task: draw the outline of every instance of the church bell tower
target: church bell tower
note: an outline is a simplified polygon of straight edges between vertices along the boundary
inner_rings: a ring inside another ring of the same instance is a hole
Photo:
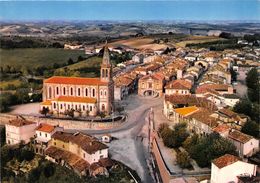
[[[104,50],[102,63],[101,66],[100,75],[101,81],[108,81],[106,82],[112,81],[112,65],[110,61],[109,48],[108,50],[107,41],[104,47]]]

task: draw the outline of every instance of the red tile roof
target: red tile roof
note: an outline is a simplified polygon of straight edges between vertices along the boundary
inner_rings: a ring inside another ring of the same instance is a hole
[[[234,140],[238,141],[244,144],[245,143],[252,139],[253,139],[253,137],[249,135],[243,133],[237,130],[232,130],[229,134],[229,138],[233,139]]]
[[[58,76],[54,76],[52,77],[45,80],[44,79],[44,83],[49,83],[60,84],[64,84],[81,85],[106,85],[107,83],[108,82],[101,81],[100,78],[89,78],[73,77],[68,77]]]
[[[106,145],[98,141],[96,138],[86,134],[79,133],[71,134],[73,133],[61,132],[57,131],[52,137],[53,139],[57,139],[66,142],[70,142],[74,143],[78,145],[84,150],[88,153],[91,154],[92,154],[99,150],[105,149],[109,148]]]
[[[221,124],[219,125],[215,128],[212,130],[218,133],[222,133],[226,132],[230,130],[230,127],[228,125],[224,124]]]
[[[168,89],[181,89],[190,90],[192,86],[191,82],[184,80],[176,80],[169,82],[166,86],[165,88]]]
[[[36,129],[38,131],[40,131],[50,133],[55,129],[55,126],[50,125],[45,123],[41,123]]]
[[[212,163],[216,165],[217,167],[221,169],[222,168],[226,166],[230,165],[240,160],[239,159],[239,158],[233,155],[227,154],[225,154],[225,155],[213,160]]]
[[[33,124],[37,124],[34,122],[21,119],[14,119],[9,121],[9,125],[19,127]]]
[[[55,101],[70,102],[86,103],[96,103],[96,98],[86,97],[81,97],[65,96],[60,96],[57,98],[52,100]]]
[[[63,150],[53,146],[51,146],[46,149],[45,154],[53,158],[58,160],[62,159],[63,160],[67,163],[72,167],[80,172],[85,171],[83,170],[88,170],[90,166],[90,164],[86,161],[78,156],[68,151]]]

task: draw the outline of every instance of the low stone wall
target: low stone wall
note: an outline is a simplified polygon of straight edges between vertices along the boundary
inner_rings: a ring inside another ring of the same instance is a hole
[[[88,122],[84,121],[64,120],[63,118],[63,120],[48,118],[42,118],[35,116],[22,116],[26,119],[37,123],[46,123],[52,125],[59,125],[59,126],[69,130],[79,130],[92,129],[96,130],[109,129],[119,126],[123,123],[123,121],[107,122]],[[17,118],[17,116],[16,115],[6,114],[0,113],[0,124],[3,125],[9,122],[9,120],[11,120]]]

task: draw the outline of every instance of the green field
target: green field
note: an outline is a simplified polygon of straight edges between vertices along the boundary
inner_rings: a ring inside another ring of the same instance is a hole
[[[72,76],[91,77],[98,77],[99,75],[101,65],[102,57],[93,56],[95,57],[91,57],[85,60],[71,65],[56,69],[54,73],[54,75],[59,75]],[[75,75],[76,72],[81,73]]]
[[[40,66],[52,66],[54,62],[55,63],[61,64],[66,63],[69,58],[71,58],[75,61],[78,57],[79,55],[84,56],[84,51],[80,50],[68,50],[52,48],[25,48],[23,49],[0,49],[0,66],[4,66],[8,65],[17,68],[24,66],[28,68],[30,68]]]

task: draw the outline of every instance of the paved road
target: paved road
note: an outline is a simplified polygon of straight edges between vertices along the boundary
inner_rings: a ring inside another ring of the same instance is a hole
[[[144,145],[142,141],[144,136],[143,127],[147,127],[146,124],[145,118],[150,108],[160,106],[162,107],[163,103],[163,98],[142,98],[136,95],[130,95],[126,100],[121,103],[121,105],[125,105],[125,108],[128,115],[127,121],[119,127],[113,129],[107,130],[83,130],[83,132],[94,135],[98,136],[105,133],[110,133],[114,137],[118,138],[118,140],[112,141],[109,145],[109,151],[112,157],[113,158],[122,162],[137,171],[143,182],[151,183],[153,182],[152,178],[149,173],[145,157],[148,157],[148,152]]]

